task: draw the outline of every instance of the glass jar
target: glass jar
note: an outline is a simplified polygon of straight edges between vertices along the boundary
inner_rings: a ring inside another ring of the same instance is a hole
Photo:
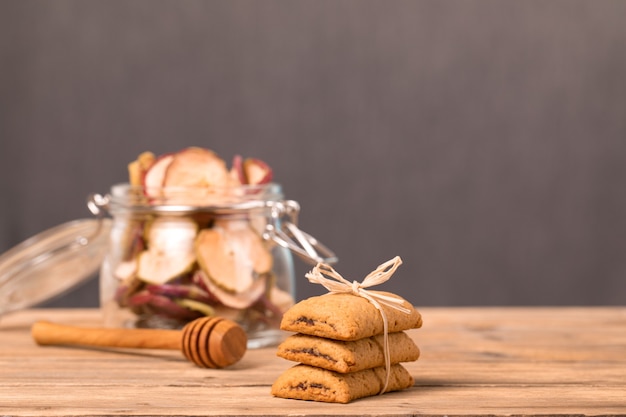
[[[298,203],[284,199],[280,184],[271,183],[262,185],[247,185],[225,189],[170,189],[147,190],[126,184],[114,185],[107,196],[95,194],[87,201],[90,211],[100,217],[108,213],[112,218],[109,249],[100,269],[100,297],[105,326],[116,327],[180,328],[190,321],[205,315],[214,315],[234,320],[242,326],[248,335],[248,348],[256,348],[276,344],[283,338],[279,326],[282,313],[294,303],[295,289],[292,252],[311,263],[336,261],[334,254],[309,235],[297,228]]]

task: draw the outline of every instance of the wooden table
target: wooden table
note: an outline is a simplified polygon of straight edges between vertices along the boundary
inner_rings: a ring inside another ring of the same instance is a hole
[[[100,316],[96,310],[28,310],[5,317],[0,321],[0,416],[149,415],[197,416],[202,415],[413,415],[432,416],[469,415],[507,416],[512,415],[626,415],[626,307],[599,308],[423,308],[424,328],[409,332],[422,350],[420,361],[404,364],[415,378],[415,385],[408,390],[358,400],[346,405],[279,399],[269,395],[270,386],[276,377],[292,364],[275,356],[275,348],[249,350],[241,361],[230,369],[214,370],[196,368],[175,351],[142,351],[91,349],[64,347],[38,347],[31,339],[29,329],[34,320],[41,319],[76,325],[97,325]]]

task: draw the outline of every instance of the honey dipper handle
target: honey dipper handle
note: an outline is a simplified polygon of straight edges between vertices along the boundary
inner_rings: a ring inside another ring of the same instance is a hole
[[[40,345],[73,345],[107,347],[166,349],[181,350],[181,332],[174,330],[144,329],[88,328],[57,324],[45,321],[38,321],[31,327],[31,333],[35,341]]]

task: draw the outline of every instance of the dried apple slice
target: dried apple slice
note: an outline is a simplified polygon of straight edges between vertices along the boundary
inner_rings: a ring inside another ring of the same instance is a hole
[[[270,183],[273,177],[273,172],[271,168],[264,161],[254,158],[247,158],[243,164],[243,168],[248,184],[254,185],[265,184]]]
[[[144,282],[138,279],[133,278],[126,281],[120,282],[115,291],[114,300],[121,306],[128,306],[128,299],[135,294],[142,291],[144,286]]]
[[[239,186],[247,183],[243,169],[243,158],[239,155],[235,155],[233,158],[232,165],[229,174],[230,179],[233,186]]]
[[[178,256],[175,254],[167,254],[154,251],[145,251],[139,255],[138,264],[138,278],[144,281],[155,284],[163,284],[173,279],[190,270],[195,260],[194,254],[182,254]]]
[[[186,217],[170,216],[163,216],[153,219],[147,226],[146,236],[147,245],[149,250],[156,250],[167,253],[170,252],[193,252],[193,246],[197,231],[197,224],[192,220]]]
[[[266,184],[271,182],[273,176],[273,172],[271,168],[264,161],[254,158],[247,158],[243,163],[243,173],[245,177],[245,183],[249,184],[254,185]]]
[[[173,161],[175,155],[167,154],[158,158],[146,172],[143,179],[143,184],[146,195],[150,197],[159,197],[164,183],[164,179],[168,168]]]
[[[180,217],[161,217],[154,220],[149,226],[147,233],[147,241],[148,249],[141,253],[138,258],[137,276],[144,281],[155,284],[163,284],[191,270],[196,260],[194,249],[194,242],[197,231],[197,225],[191,220]]]
[[[217,222],[212,229],[204,229],[198,234],[195,244],[195,251],[198,262],[205,273],[214,284],[224,290],[235,294],[245,292],[252,286],[256,276],[271,271],[273,260],[271,254],[264,245],[263,240],[251,229],[246,221],[229,220]]]
[[[215,296],[225,307],[240,310],[245,309],[249,307],[260,299],[266,291],[267,279],[267,275],[262,275],[256,278],[252,284],[247,290],[237,293],[232,293],[223,289],[214,283],[214,281],[201,271],[200,277],[204,280],[206,286],[213,296]],[[220,311],[220,314],[224,314],[216,305],[215,307],[216,311]]]
[[[189,147],[175,154],[171,163],[167,168],[163,183],[164,187],[221,187],[227,185],[229,175],[224,161],[212,151],[205,149],[194,147]]]
[[[244,160],[240,155],[235,155],[232,162],[232,166],[230,172],[230,176],[240,184],[254,185],[265,184],[271,182],[273,174],[273,172],[269,165],[259,159],[253,158],[248,158]]]
[[[160,285],[148,284],[145,289],[154,294],[163,295],[171,298],[182,299],[188,299],[210,305],[220,301],[216,297],[196,285],[182,284],[164,284]]]
[[[124,261],[120,263],[115,269],[114,276],[119,280],[125,282],[131,280],[135,275],[137,267],[137,262],[133,260],[131,261]]]
[[[171,319],[180,320],[191,320],[200,317],[202,313],[188,308],[165,296],[153,294],[145,290],[132,295],[128,300],[128,305],[132,308],[143,308],[147,307],[155,313],[163,315]]]
[[[177,304],[190,310],[199,312],[206,316],[215,316],[215,310],[209,305],[205,303],[196,300],[188,299],[179,299],[175,301]]]

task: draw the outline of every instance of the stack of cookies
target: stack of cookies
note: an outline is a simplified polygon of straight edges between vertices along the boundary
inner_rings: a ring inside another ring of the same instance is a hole
[[[422,321],[421,316],[409,302],[393,294],[377,291],[369,291],[370,294],[379,294],[397,298],[409,312],[400,311],[391,307],[382,306],[388,322],[388,352],[391,364],[387,387],[387,369],[385,365],[384,324],[381,313],[367,298],[349,293],[330,293],[300,301],[284,314],[280,329],[294,333],[278,346],[277,356],[298,363],[280,375],[274,383],[271,392],[276,397],[327,402],[347,403],[353,400],[385,392],[401,390],[413,386],[414,379],[400,363],[415,361],[419,356],[419,349],[404,330],[421,327]]]

